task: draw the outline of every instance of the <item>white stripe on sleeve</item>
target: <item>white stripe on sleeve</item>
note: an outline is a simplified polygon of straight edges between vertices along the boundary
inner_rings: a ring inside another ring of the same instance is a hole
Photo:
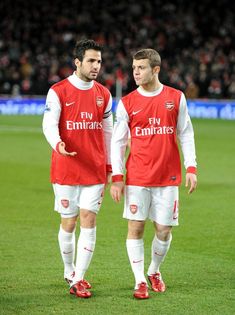
[[[59,130],[58,126],[60,117],[61,109],[61,107],[59,99],[56,93],[53,89],[49,89],[46,100],[46,104],[44,113],[42,127],[43,125],[43,132],[48,142],[55,151],[57,143],[61,141],[60,135],[59,134]]]
[[[195,145],[194,136],[194,132],[190,117],[188,113],[187,104],[186,99],[184,94],[182,92],[180,103],[178,118],[177,129],[177,134],[181,147],[184,159],[184,165],[186,169],[190,166],[192,166],[196,167],[197,165],[196,160]]]
[[[113,129],[113,124],[112,105],[112,97],[110,94],[110,98],[104,114],[102,123],[103,125],[104,136],[106,152],[106,160],[108,165],[112,164],[111,163],[111,141]]]
[[[115,123],[114,124],[114,129],[111,144],[111,160],[113,175],[119,175],[124,174],[124,161],[127,144],[128,143],[129,125],[128,127],[129,118],[128,114],[121,100],[120,100],[117,107]]]
[[[108,117],[112,114],[112,97],[110,93],[110,97],[106,108],[103,116],[104,119]]]

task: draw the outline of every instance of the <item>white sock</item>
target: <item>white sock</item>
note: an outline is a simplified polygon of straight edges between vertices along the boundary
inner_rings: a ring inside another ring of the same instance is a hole
[[[152,254],[152,258],[148,271],[148,275],[154,274],[157,272],[159,272],[159,269],[160,265],[164,260],[170,247],[171,242],[172,238],[172,234],[171,233],[169,240],[165,241],[162,241],[157,238],[155,234],[155,236],[152,242],[152,251],[151,256]]]
[[[69,275],[73,272],[75,268],[74,266],[75,248],[75,232],[70,233],[63,230],[61,226],[58,234],[58,238],[61,255],[64,265],[64,275]]]
[[[146,282],[147,283],[146,279],[144,275],[144,244],[143,239],[127,239],[126,242],[127,251],[131,266],[135,279],[135,289],[137,289],[138,284],[142,282]]]
[[[77,255],[75,273],[75,277],[74,282],[76,282],[83,279],[86,272],[90,264],[93,254],[95,248],[96,238],[96,227],[92,228],[84,228],[80,227],[80,233],[77,245]]]

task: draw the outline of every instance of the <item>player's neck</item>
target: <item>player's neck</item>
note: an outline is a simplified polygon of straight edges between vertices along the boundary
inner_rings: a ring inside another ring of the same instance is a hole
[[[90,79],[83,75],[78,71],[75,71],[75,75],[77,76],[79,80],[83,81],[85,84],[89,84],[92,80],[93,79]]]
[[[141,88],[148,92],[153,92],[157,90],[161,87],[161,84],[157,77],[155,77],[154,80],[151,81],[145,84],[141,85]]]
[[[71,81],[74,86],[78,88],[83,90],[90,89],[93,85],[93,80],[89,81],[85,81],[76,74],[76,72],[74,72],[72,76],[70,78]]]

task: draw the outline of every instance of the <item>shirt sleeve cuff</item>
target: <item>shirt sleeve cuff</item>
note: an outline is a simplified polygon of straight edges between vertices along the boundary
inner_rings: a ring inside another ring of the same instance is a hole
[[[112,171],[112,166],[109,164],[107,164],[106,167],[106,172],[107,172],[111,173]]]
[[[191,166],[187,168],[186,173],[198,174],[197,173],[197,168],[192,166]]]
[[[123,175],[116,175],[112,176],[112,182],[122,182],[124,177]]]

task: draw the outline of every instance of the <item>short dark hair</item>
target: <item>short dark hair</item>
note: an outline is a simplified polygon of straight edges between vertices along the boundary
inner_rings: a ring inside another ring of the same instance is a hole
[[[154,68],[156,66],[161,66],[161,58],[159,54],[156,50],[148,48],[146,49],[142,49],[138,51],[133,55],[133,59],[137,60],[144,59],[148,59],[150,64],[151,68]]]
[[[82,39],[84,40],[77,41],[74,50],[74,59],[78,58],[82,63],[83,59],[83,58],[85,54],[85,51],[91,49],[98,51],[102,51],[102,47],[97,43],[93,40],[89,39]]]

